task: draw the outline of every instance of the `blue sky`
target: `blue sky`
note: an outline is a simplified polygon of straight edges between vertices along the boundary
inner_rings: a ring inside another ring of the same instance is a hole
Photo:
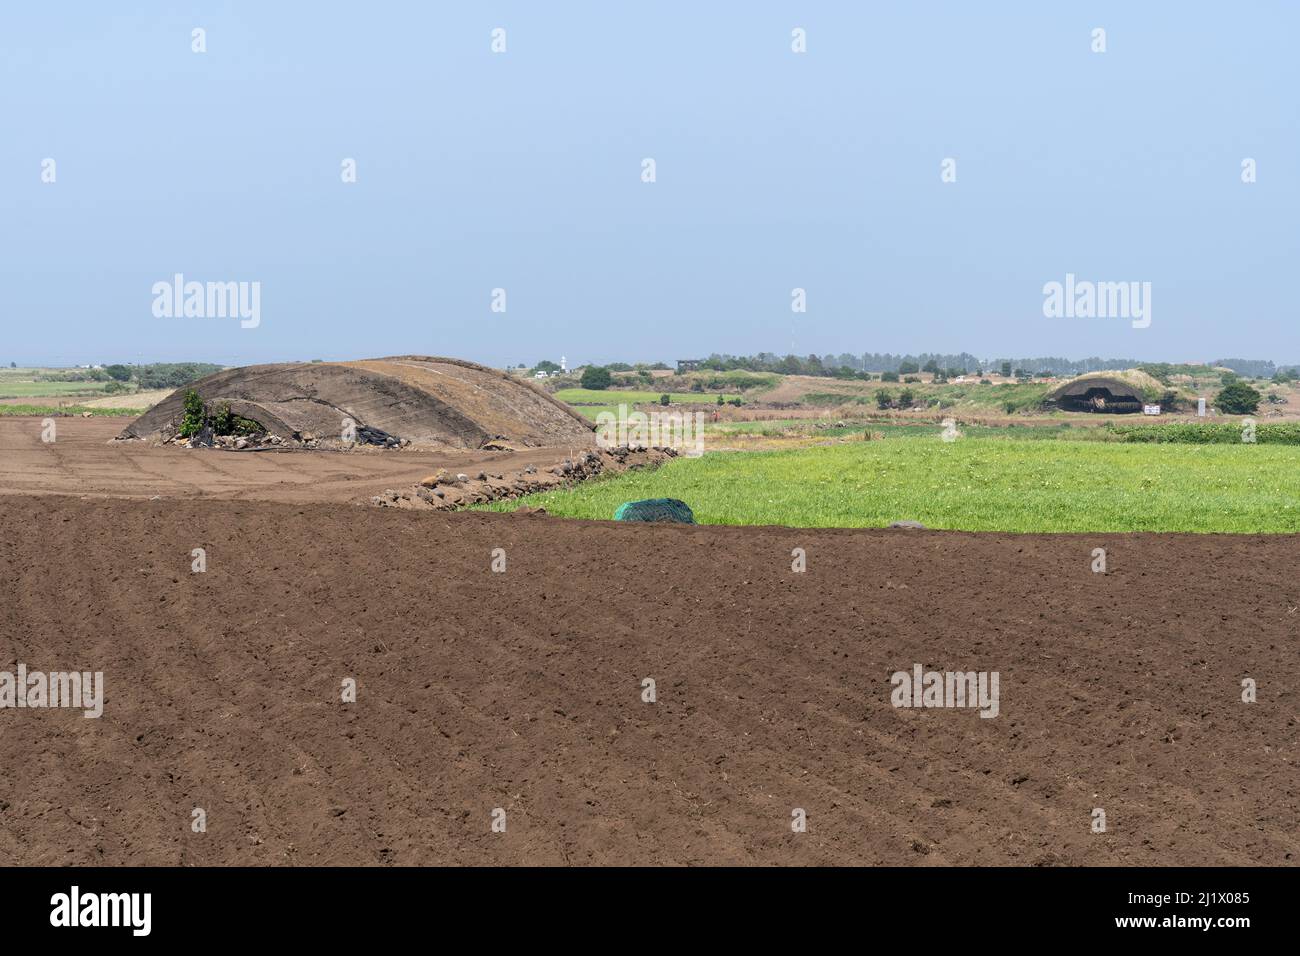
[[[1,361],[40,364],[194,359],[230,363],[429,352],[505,365],[567,355],[569,362],[670,359],[719,352],[971,352],[979,356],[1096,355],[1184,361],[1236,356],[1300,362],[1295,280],[1300,254],[1300,58],[1294,54],[1300,4],[1246,3],[897,2],[893,3],[233,3],[9,4],[0,9],[0,280],[4,293]],[[261,282],[261,325],[244,330],[235,319],[155,318],[151,286],[180,272],[189,280]],[[1044,317],[1042,286],[1065,278],[1152,283],[1152,322]],[[807,289],[807,313],[791,312],[792,288]],[[807,53],[791,52],[793,28],[807,30]],[[505,28],[507,53],[491,52],[491,30]],[[1258,182],[1241,183],[1241,161],[1256,160]],[[490,311],[492,289],[506,289],[507,312]],[[341,182],[343,159],[356,158],[357,183]],[[955,158],[957,182],[941,183],[940,163]],[[657,161],[657,182],[641,182],[643,158]],[[1106,29],[1106,53],[1091,52],[1093,28]],[[207,53],[191,52],[193,28],[205,29]],[[43,159],[56,160],[56,182],[41,182]]]

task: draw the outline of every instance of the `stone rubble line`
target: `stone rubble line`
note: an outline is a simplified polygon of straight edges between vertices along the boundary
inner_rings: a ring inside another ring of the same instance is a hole
[[[548,470],[539,472],[536,466],[530,464],[521,470],[500,474],[491,474],[481,470],[472,476],[443,469],[425,478],[414,488],[404,491],[390,489],[371,498],[371,504],[380,507],[449,511],[467,505],[520,497],[533,493],[571,485],[607,472],[616,474],[632,468],[655,468],[678,455],[673,448],[620,446],[616,448],[584,452],[575,459],[567,458]]]

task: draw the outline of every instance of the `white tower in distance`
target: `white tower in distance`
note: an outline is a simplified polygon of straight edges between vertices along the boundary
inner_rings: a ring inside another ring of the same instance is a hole
[[[560,368],[562,373],[567,372],[567,361],[565,357],[561,355],[560,364]]]

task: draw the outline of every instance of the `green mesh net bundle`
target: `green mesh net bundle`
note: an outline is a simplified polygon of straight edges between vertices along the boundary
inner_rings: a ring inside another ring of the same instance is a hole
[[[689,524],[696,524],[691,508],[680,500],[669,498],[658,498],[627,502],[620,505],[615,512],[614,521],[645,522],[665,522]]]

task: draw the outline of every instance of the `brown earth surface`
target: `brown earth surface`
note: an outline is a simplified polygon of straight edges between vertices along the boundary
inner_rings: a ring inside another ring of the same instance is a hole
[[[218,498],[292,502],[362,502],[391,488],[405,490],[439,468],[472,473],[481,470],[514,471],[530,464],[542,469],[581,452],[582,447],[528,448],[510,452],[493,452],[469,449],[399,450],[359,447],[351,451],[242,451],[151,446],[145,442],[113,442],[123,428],[123,418],[56,417],[56,441],[42,442],[42,418],[0,417],[0,494],[62,494],[143,498]]]
[[[1030,535],[623,525],[515,516],[342,507],[457,457],[407,451],[243,453],[106,443],[121,420],[58,419],[58,441],[41,444],[39,419],[0,419],[0,670],[102,670],[108,691],[102,719],[63,709],[0,709],[0,859],[26,864],[847,863],[884,864],[1295,864],[1300,857],[1300,710],[1296,693],[1300,539],[1294,536]],[[1000,715],[891,707],[889,674],[912,667],[1000,672]],[[1108,549],[1109,574],[1091,573],[1092,548]],[[1258,681],[1258,703],[1241,703],[1242,678]],[[192,548],[207,549],[207,572],[191,573]],[[794,547],[807,549],[808,571],[790,572]],[[790,832],[792,809],[807,811],[807,833]],[[343,679],[357,680],[357,702],[340,702]],[[1107,833],[1091,833],[1093,808],[1106,810]],[[507,832],[491,833],[491,812],[507,810]],[[194,808],[207,811],[207,833],[191,832]],[[542,466],[569,450],[529,450]],[[657,681],[657,702],[641,701],[645,677]],[[493,549],[505,549],[506,573],[492,573]]]
[[[1300,857],[1295,568],[1300,546],[1295,536],[1019,535],[653,526],[244,501],[120,500],[0,495],[0,670],[102,670],[108,693],[100,720],[70,710],[0,709],[0,858],[16,864],[557,864],[617,863],[914,864],[1294,864]],[[917,662],[934,669],[998,670],[1001,715],[982,720],[975,711],[894,709],[887,675]],[[1091,548],[1108,548],[1110,574],[1090,572]],[[1259,702],[1241,703],[1240,681],[1258,680]],[[791,573],[792,548],[807,549],[807,573]],[[207,549],[207,572],[190,572],[194,547]],[[792,809],[807,810],[807,833],[791,832]],[[339,701],[344,679],[357,680],[356,703]],[[1095,807],[1107,812],[1107,833],[1090,832]],[[207,833],[191,832],[193,809],[207,811]],[[506,833],[490,832],[494,808],[507,811]],[[657,703],[641,701],[645,677],[657,681]],[[506,551],[506,572],[490,570],[494,548]]]

